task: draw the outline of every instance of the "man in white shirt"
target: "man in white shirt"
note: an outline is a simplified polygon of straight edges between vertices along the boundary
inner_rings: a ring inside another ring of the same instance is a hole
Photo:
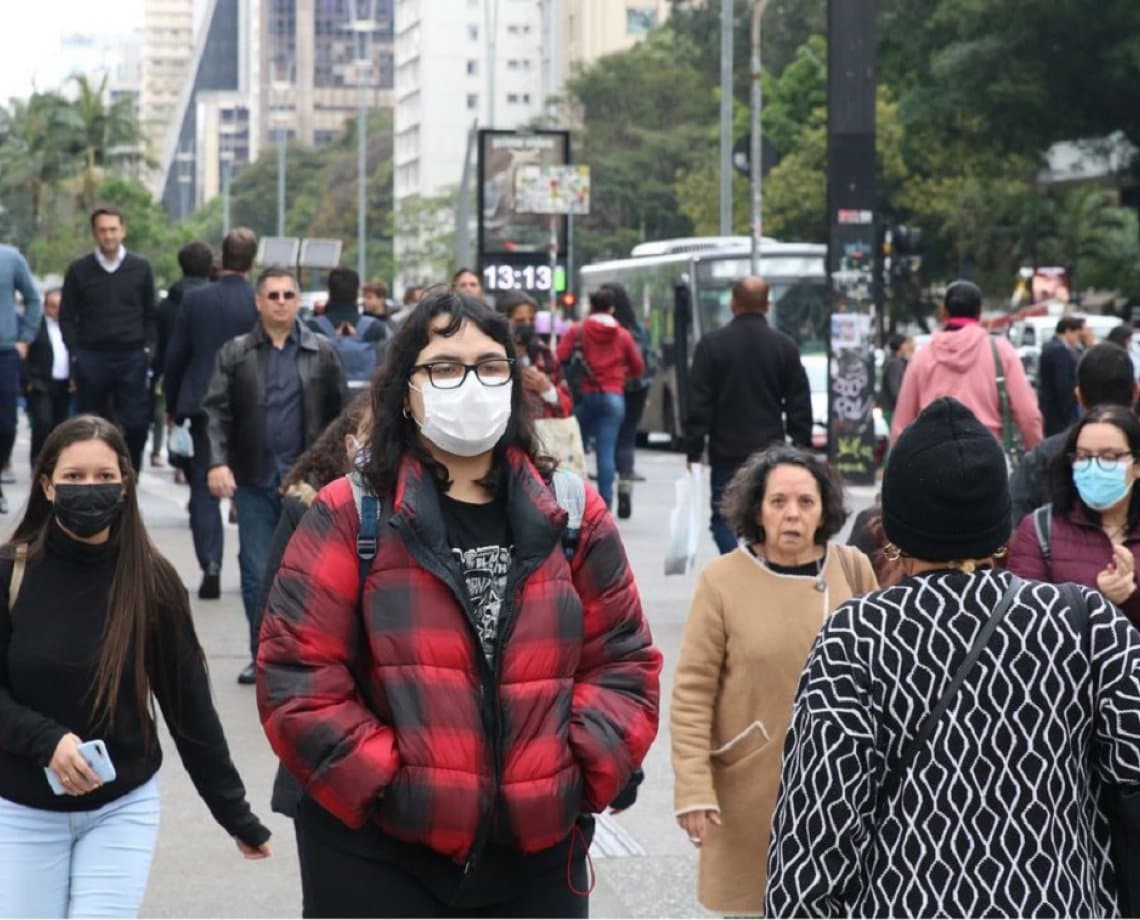
[[[31,463],[33,468],[45,440],[54,428],[69,417],[72,398],[71,386],[70,357],[62,335],[59,320],[61,293],[60,289],[51,289],[44,295],[42,324],[28,351],[24,369],[25,391],[31,430]]]

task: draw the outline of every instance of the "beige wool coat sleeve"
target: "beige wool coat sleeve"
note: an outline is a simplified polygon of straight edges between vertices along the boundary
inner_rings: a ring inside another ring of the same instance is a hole
[[[686,624],[678,668],[675,676],[670,721],[672,740],[672,754],[675,777],[675,813],[679,815],[697,810],[720,809],[714,786],[710,758],[712,742],[714,709],[726,651],[726,636],[723,597],[706,570],[700,576]]]

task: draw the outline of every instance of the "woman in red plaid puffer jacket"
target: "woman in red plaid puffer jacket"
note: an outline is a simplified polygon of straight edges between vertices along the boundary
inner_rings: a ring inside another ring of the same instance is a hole
[[[506,322],[477,302],[447,291],[426,296],[392,342],[374,386],[372,451],[362,471],[382,503],[379,549],[361,586],[357,548],[359,517],[348,480],[327,486],[299,524],[268,597],[258,660],[258,702],[269,743],[305,790],[296,821],[307,916],[438,916],[468,912],[521,916],[588,916],[587,852],[595,814],[611,804],[638,768],[657,732],[661,657],[652,639],[617,529],[598,494],[588,486],[580,537],[570,560],[563,536],[567,518],[549,483],[550,467],[535,455]]]

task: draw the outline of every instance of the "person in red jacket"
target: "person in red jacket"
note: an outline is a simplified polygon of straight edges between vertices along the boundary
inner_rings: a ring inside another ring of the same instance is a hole
[[[571,366],[577,352],[584,370],[580,384],[581,396],[575,408],[584,441],[593,440],[596,458],[598,490],[607,506],[611,505],[616,467],[616,444],[625,412],[625,387],[628,379],[639,377],[644,371],[644,361],[640,350],[630,334],[614,317],[615,299],[611,289],[603,288],[590,294],[590,314],[584,322],[572,326],[558,344],[557,357],[562,365]]]
[[[446,916],[588,917],[587,852],[595,814],[611,805],[638,768],[657,732],[661,665],[617,529],[598,493],[584,483],[584,509],[576,540],[566,537],[568,514],[557,502],[549,466],[537,453],[507,322],[484,305],[451,290],[430,291],[397,332],[373,387],[373,434],[361,474],[381,504],[378,549],[362,580],[357,542],[360,524],[351,480],[341,479],[322,489],[291,539],[267,601],[258,661],[258,704],[271,747],[304,790],[295,824],[302,846],[306,916],[371,917]]]
[[[1019,526],[1010,551],[1009,569],[1019,576],[1058,584],[1071,581],[1098,590],[1121,609],[1135,624],[1140,625],[1140,602],[1135,573],[1140,550],[1140,489],[1134,488],[1140,471],[1140,421],[1127,406],[1103,405],[1093,408],[1071,429],[1064,448],[1055,456],[1051,470],[1053,486],[1048,525],[1036,513],[1025,516]]]

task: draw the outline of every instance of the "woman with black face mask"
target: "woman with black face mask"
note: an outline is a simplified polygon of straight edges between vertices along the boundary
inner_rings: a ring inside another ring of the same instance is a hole
[[[101,418],[85,415],[63,423],[50,435],[38,459],[26,512],[0,559],[0,639],[0,917],[135,917],[141,906],[157,838],[159,802],[156,776],[161,760],[151,701],[157,700],[185,766],[205,803],[248,860],[269,857],[269,832],[250,810],[212,701],[203,653],[194,631],[186,592],[175,570],[150,541],[139,513],[134,473],[125,442],[116,428]]]
[[[537,306],[534,300],[522,292],[508,292],[499,298],[496,305],[498,311],[507,317],[514,346],[514,355],[520,366],[520,383],[535,418],[568,418],[573,408],[569,390],[563,380],[559,365],[550,348],[536,334],[535,322],[537,314]]]

